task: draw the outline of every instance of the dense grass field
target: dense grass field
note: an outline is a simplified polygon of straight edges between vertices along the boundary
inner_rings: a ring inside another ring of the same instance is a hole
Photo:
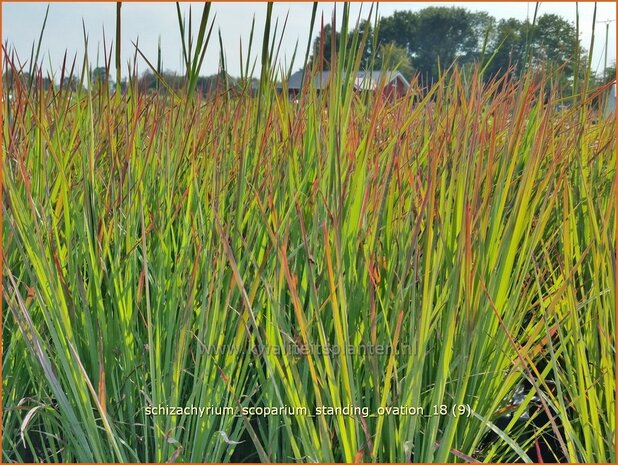
[[[296,102],[277,92],[274,83],[264,79],[258,93],[220,91],[206,96],[139,92],[134,84],[122,95],[103,86],[75,91],[17,79],[3,90],[2,201],[3,262],[2,461],[179,461],[364,462],[541,461],[615,462],[615,313],[616,175],[615,118],[606,118],[592,105],[603,92],[585,89],[564,109],[548,75],[533,74],[484,82],[479,70],[463,73],[454,67],[429,89],[413,82],[407,95],[399,99],[355,92],[343,66],[355,66],[352,58],[333,71],[333,83],[320,95],[309,85]],[[177,415],[165,407],[195,407],[189,414]],[[328,408],[350,408],[332,415]]]

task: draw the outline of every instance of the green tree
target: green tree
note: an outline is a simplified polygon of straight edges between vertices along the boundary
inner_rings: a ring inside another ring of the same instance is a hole
[[[479,57],[483,43],[484,35],[481,31],[490,27],[493,19],[485,13],[473,13],[463,8],[453,7],[429,7],[418,12],[418,20],[412,36],[411,46],[412,64],[421,75],[422,79],[432,83],[438,78],[439,70],[447,68],[456,61],[460,64],[471,62]]]
[[[551,14],[547,14],[539,17],[535,24],[528,21],[519,21],[513,18],[500,21],[492,38],[490,46],[490,53],[491,57],[486,70],[486,78],[503,74],[510,68],[517,78],[523,71],[529,68],[535,70],[543,70],[552,75],[551,81],[563,93],[570,93],[572,89],[574,76],[579,60],[579,80],[583,79],[586,67],[586,53],[584,48],[580,46],[576,31],[573,25],[559,16]],[[581,52],[577,57],[577,50]]]
[[[332,50],[333,30],[331,24],[326,24],[323,28],[318,36],[314,39],[311,63],[317,65],[325,70],[329,70],[332,56]],[[340,41],[340,33],[336,31],[334,32],[336,48],[338,49]]]
[[[576,60],[583,58],[575,56],[578,48],[578,39],[575,28],[572,24],[561,17],[553,14],[546,14],[541,16],[532,31],[531,52],[533,65],[537,67],[547,63],[551,66],[564,66],[567,75],[572,75]]]
[[[406,49],[394,43],[380,45],[376,59],[374,69],[391,70],[395,69],[400,72],[408,81],[412,76],[414,71],[411,63],[411,59]]]
[[[361,59],[361,69],[367,69],[370,65],[373,53],[372,47],[374,30],[370,22],[364,20],[359,23],[358,28],[351,30],[348,34],[348,52],[356,54],[359,46],[363,45],[363,49]],[[324,25],[322,32],[314,39],[311,65],[320,57],[322,57],[321,67],[325,70],[329,70],[331,65],[332,57],[332,48],[333,32],[331,24]],[[340,32],[335,31],[334,35],[336,46],[336,50],[339,51],[340,47],[341,36]],[[358,36],[356,44],[357,48],[352,51],[352,46],[356,35]]]
[[[236,80],[223,70],[220,70],[218,73],[203,77],[201,75],[197,80],[196,89],[204,94],[227,90],[236,85]]]
[[[104,85],[109,82],[109,75],[108,70],[104,67],[98,67],[91,71],[91,80],[93,87],[98,87]]]
[[[603,75],[602,73],[603,78],[602,82],[603,84],[615,81],[616,79],[616,65],[615,63],[612,65],[608,66],[606,70],[604,70]]]
[[[410,11],[395,11],[392,16],[380,18],[379,27],[378,39],[381,44],[387,44],[392,43],[399,47],[403,48],[411,56],[418,24],[418,15]]]
[[[362,54],[361,68],[368,69],[374,60],[374,69],[386,67],[383,55],[387,49],[395,54],[403,74],[420,73],[422,81],[429,83],[437,81],[440,71],[456,63],[466,69],[478,61],[487,65],[486,78],[505,73],[510,68],[517,78],[529,65],[534,69],[542,68],[556,76],[559,85],[563,90],[571,87],[578,60],[580,72],[585,69],[585,50],[579,46],[577,34],[573,25],[559,16],[550,14],[540,16],[535,24],[511,18],[497,23],[495,18],[484,12],[472,12],[460,7],[428,7],[417,12],[397,11],[390,16],[380,19],[376,37],[377,49],[371,50],[376,32],[367,22],[360,23],[359,30],[350,32],[349,47],[355,32],[368,35]],[[321,35],[314,40],[312,62],[321,56],[323,69],[329,69],[332,55],[333,37],[336,48],[340,47],[340,34],[332,29],[331,25],[325,25]],[[583,55],[577,57],[575,52],[579,49]],[[404,59],[405,54],[409,60]]]
[[[525,60],[526,40],[526,28],[531,26],[513,18],[499,21],[495,32],[492,35],[489,45],[489,52],[485,55],[488,61],[486,73],[489,77],[504,73],[511,69],[517,73],[521,64]]]

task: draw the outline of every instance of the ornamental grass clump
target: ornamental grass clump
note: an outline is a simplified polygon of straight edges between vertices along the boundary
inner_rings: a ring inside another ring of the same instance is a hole
[[[590,90],[568,109],[560,111],[554,76],[531,71],[517,80],[509,75],[484,81],[481,66],[465,72],[453,67],[428,89],[414,79],[405,96],[394,99],[381,92],[357,93],[353,77],[360,65],[359,36],[346,36],[349,13],[346,5],[340,51],[332,53],[329,84],[319,93],[308,78],[296,102],[278,90],[274,65],[277,40],[268,23],[263,38],[261,79],[258,92],[219,90],[205,96],[192,92],[204,49],[183,52],[190,69],[186,93],[140,91],[134,74],[126,92],[110,93],[109,86],[44,86],[40,72],[30,87],[20,76],[16,58],[5,49],[3,66],[14,78],[3,89],[3,457],[3,461],[220,462],[233,460],[354,462],[552,461],[615,462],[615,121],[598,115],[592,105],[602,92]],[[200,24],[200,35],[210,37],[208,17]],[[67,64],[61,82],[76,76]]]

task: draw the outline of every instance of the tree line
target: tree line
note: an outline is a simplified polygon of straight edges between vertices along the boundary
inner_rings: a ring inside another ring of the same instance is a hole
[[[567,87],[575,74],[583,75],[586,68],[587,52],[580,42],[575,26],[560,16],[553,14],[542,14],[533,21],[513,18],[498,20],[485,12],[473,12],[464,8],[439,6],[425,8],[419,11],[397,11],[390,16],[380,18],[375,26],[367,20],[360,22],[358,28],[348,34],[349,47],[356,32],[364,44],[361,54],[361,68],[383,69],[396,67],[405,77],[410,78],[417,73],[422,82],[429,84],[437,80],[441,71],[455,63],[464,68],[480,61],[485,69],[485,79],[511,71],[517,78],[528,66],[536,69],[543,67],[548,71],[560,69],[561,86]],[[326,24],[313,42],[312,64],[318,64],[324,69],[330,69],[333,37],[338,50],[341,38],[340,32],[333,32],[332,25]],[[616,72],[605,72],[605,81]],[[603,81],[603,76],[597,76],[598,82]]]
[[[484,69],[484,78],[488,79],[509,72],[517,78],[526,68],[543,69],[549,72],[559,69],[556,81],[564,92],[570,92],[575,75],[582,80],[587,68],[587,52],[580,42],[575,26],[560,16],[553,14],[543,14],[531,21],[512,18],[499,20],[485,12],[473,12],[461,7],[426,7],[418,11],[396,11],[390,16],[382,17],[375,23],[365,20],[348,34],[348,47],[352,45],[354,36],[358,34],[358,44],[364,44],[361,52],[361,69],[397,69],[408,79],[418,75],[422,84],[430,84],[438,80],[441,71],[455,63],[464,69],[480,62]],[[327,23],[313,40],[311,63],[326,70],[330,68],[333,38],[338,51],[342,35]],[[165,91],[165,88],[180,89],[184,84],[185,77],[170,71],[161,71],[159,78],[148,69],[137,79],[138,88],[145,91]],[[197,79],[196,89],[206,94],[222,87],[253,88],[257,79],[246,82],[230,76],[224,71]],[[602,84],[616,78],[615,64],[602,73],[591,76],[593,84]],[[91,72],[91,83],[109,82],[108,70],[100,66]],[[70,76],[64,84],[74,89],[84,84],[75,76]],[[3,84],[9,87],[14,76],[9,69],[2,76]],[[43,77],[43,89],[53,84],[49,77]],[[30,73],[20,72],[20,77],[31,83]],[[126,91],[127,81],[123,80],[121,87]],[[167,85],[162,89],[161,80]]]

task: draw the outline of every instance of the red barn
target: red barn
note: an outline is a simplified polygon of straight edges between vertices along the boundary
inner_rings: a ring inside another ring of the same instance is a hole
[[[359,71],[354,80],[354,90],[360,92],[365,91],[374,92],[378,89],[382,89],[382,91],[387,98],[397,98],[405,95],[409,87],[409,83],[401,73],[397,71]],[[299,70],[291,75],[287,82],[287,91],[290,98],[295,98],[300,94],[304,79],[305,71]],[[311,81],[315,89],[319,92],[325,89],[327,85],[331,80],[331,71],[317,72]],[[281,91],[283,86],[278,84],[277,88]]]

